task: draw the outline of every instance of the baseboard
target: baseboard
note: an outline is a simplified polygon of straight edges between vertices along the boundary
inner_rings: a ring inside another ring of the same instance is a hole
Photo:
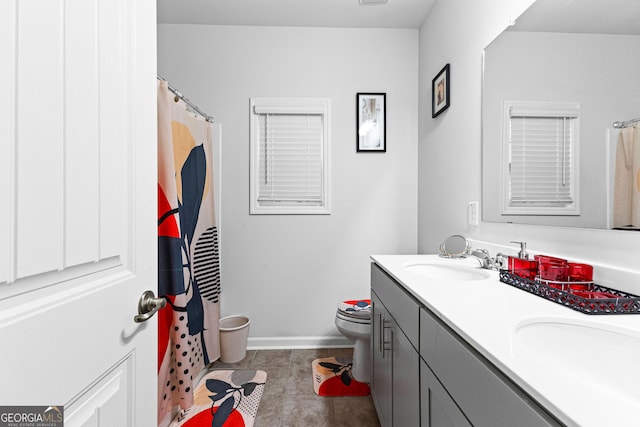
[[[308,336],[306,337],[249,337],[248,340],[247,350],[254,350],[283,349],[305,349],[328,348],[334,348],[353,347],[353,344],[346,338],[342,336]]]

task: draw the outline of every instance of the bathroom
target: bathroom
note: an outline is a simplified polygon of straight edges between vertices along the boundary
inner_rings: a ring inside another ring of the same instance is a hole
[[[482,208],[482,50],[534,1],[530,0],[493,0],[485,2],[435,0],[422,24],[410,29],[378,28],[374,29],[297,27],[273,28],[254,25],[193,25],[164,23],[160,16],[157,31],[157,71],[213,117],[222,127],[223,142],[222,235],[222,315],[242,313],[251,318],[250,348],[306,348],[347,344],[333,326],[336,302],[368,295],[370,282],[370,254],[435,253],[444,237],[462,232],[472,238],[474,246],[517,252],[511,241],[528,241],[528,249],[637,273],[637,249],[640,243],[638,233],[480,221],[478,225],[468,225],[468,202],[479,201]],[[331,215],[250,215],[248,169],[249,99],[253,97],[326,97],[331,99]],[[356,92],[385,92],[387,96],[387,149],[385,153],[357,153],[355,148],[354,109]],[[445,64],[451,64],[451,106],[436,118],[431,117],[431,81]],[[640,284],[627,291],[640,293]]]
[[[530,250],[631,270],[635,270],[637,233],[614,232],[586,227],[560,227],[480,221],[478,225],[468,224],[468,202],[483,200],[482,52],[515,18],[531,5],[532,1],[492,2],[435,1],[420,29],[356,29],[332,28],[205,25],[187,25],[185,15],[159,15],[158,38],[158,71],[192,97],[222,124],[224,150],[223,227],[223,311],[244,313],[252,319],[248,348],[263,349],[339,346],[343,339],[332,325],[336,302],[368,295],[370,279],[369,254],[435,253],[444,237],[460,233],[470,236],[475,247],[489,247],[491,252],[516,253],[518,248],[510,241],[526,241]],[[306,216],[248,215],[249,177],[247,166],[249,155],[249,99],[253,97],[327,97],[331,99],[331,215]],[[353,109],[356,92],[386,92],[387,102],[387,148],[385,153],[359,153],[354,149]],[[431,117],[431,81],[447,62],[451,65],[451,106],[436,118]],[[590,195],[587,190],[582,194],[586,204]]]
[[[482,129],[481,125],[482,51],[509,23],[533,2],[529,1],[493,1],[480,4],[460,1],[436,1],[420,29],[364,29],[165,24],[162,20],[181,21],[183,16],[158,15],[158,71],[222,124],[223,142],[223,282],[223,311],[245,313],[252,319],[250,347],[277,347],[336,344],[331,314],[337,301],[366,295],[369,281],[368,256],[383,253],[434,253],[445,236],[458,233],[516,250],[511,241],[528,241],[529,249],[633,269],[638,235],[583,228],[565,228],[483,222],[476,226],[468,224],[468,202],[482,200]],[[251,97],[327,97],[331,99],[331,215],[248,215],[249,102]],[[357,153],[354,147],[353,113],[356,92],[387,92],[387,153]],[[446,63],[451,63],[451,106],[437,118],[431,118],[431,80]],[[284,322],[273,312],[290,313],[296,320]]]

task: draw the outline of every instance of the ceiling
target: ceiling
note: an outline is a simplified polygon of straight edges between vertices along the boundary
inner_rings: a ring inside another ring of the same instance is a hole
[[[391,0],[384,4],[360,5],[358,0],[157,0],[157,23],[227,25],[270,26],[337,27],[360,28],[420,28],[435,0]]]
[[[516,31],[531,31],[577,33],[635,35],[640,35],[640,1],[636,0],[538,0],[516,20],[516,25],[509,30]]]

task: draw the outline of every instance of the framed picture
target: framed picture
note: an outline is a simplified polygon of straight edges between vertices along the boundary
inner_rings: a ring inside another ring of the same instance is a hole
[[[444,67],[436,76],[432,81],[432,118],[436,117],[450,106],[450,64],[446,64]]]
[[[386,93],[357,93],[357,97],[356,106],[357,112],[356,116],[357,120],[356,127],[357,152],[386,152]]]

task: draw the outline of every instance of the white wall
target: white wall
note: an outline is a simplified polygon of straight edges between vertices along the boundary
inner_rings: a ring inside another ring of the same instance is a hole
[[[439,244],[446,236],[467,231],[467,209],[468,201],[481,201],[481,81],[482,49],[508,25],[509,20],[521,13],[534,0],[488,0],[471,2],[462,0],[437,0],[420,30],[420,34],[419,135],[419,237],[418,244],[420,252],[436,252]],[[431,81],[446,63],[450,63],[451,106],[435,119],[431,119]]]
[[[462,0],[437,0],[420,31],[420,67],[419,190],[419,231],[418,246],[421,253],[436,252],[439,243],[449,234],[465,233],[477,240],[473,246],[504,250],[503,244],[512,249],[511,253],[516,253],[515,246],[508,241],[517,240],[528,241],[530,250],[594,263],[596,280],[632,292],[640,292],[640,273],[638,265],[638,249],[640,245],[640,233],[541,226],[534,226],[483,222],[478,226],[467,226],[467,202],[481,199],[481,56],[483,48],[497,36],[508,24],[531,4],[533,0],[487,0],[480,2],[470,2]],[[445,63],[451,63],[451,107],[436,119],[430,119],[431,80]]]
[[[360,298],[369,296],[369,255],[376,253],[416,253],[417,228],[418,30],[288,28],[178,25],[158,25],[158,72],[222,125],[223,166],[222,223],[222,315],[242,313],[251,317],[250,346],[332,344],[331,336],[338,336],[333,321],[337,302],[349,298]],[[332,214],[328,216],[249,216],[249,97],[326,97],[331,99],[331,126]],[[387,153],[355,153],[355,99],[357,92],[387,92]]]

